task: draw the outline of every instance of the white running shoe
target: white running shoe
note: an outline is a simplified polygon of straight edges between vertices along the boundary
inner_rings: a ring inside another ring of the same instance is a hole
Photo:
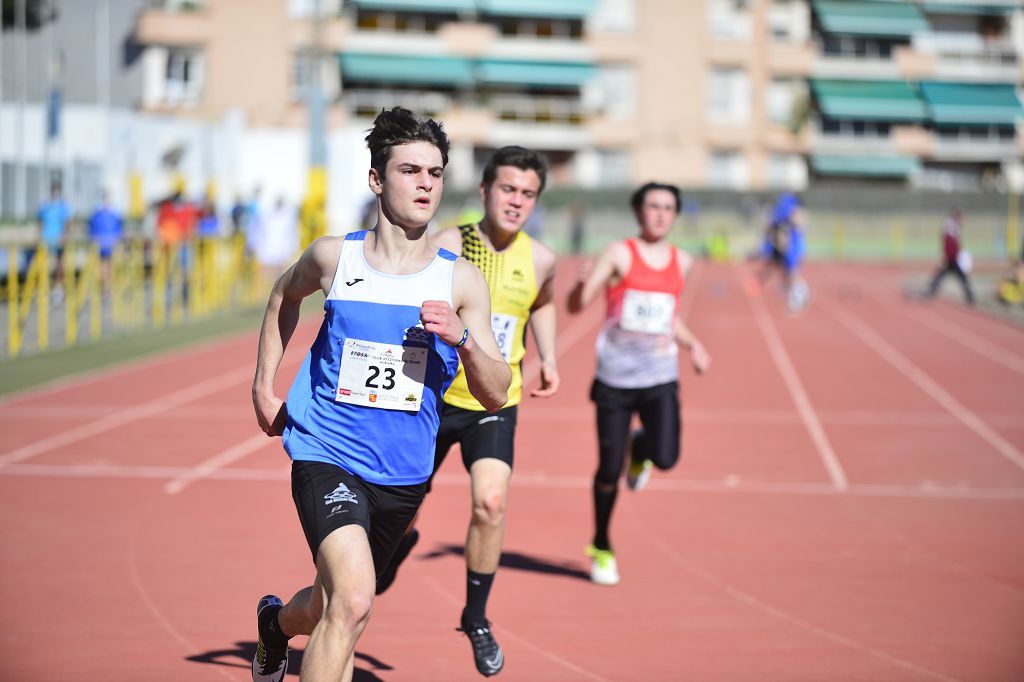
[[[592,558],[591,571],[591,579],[595,584],[611,586],[618,584],[620,579],[614,552],[610,550],[602,550],[597,548],[592,544],[587,547],[585,551],[588,557]]]

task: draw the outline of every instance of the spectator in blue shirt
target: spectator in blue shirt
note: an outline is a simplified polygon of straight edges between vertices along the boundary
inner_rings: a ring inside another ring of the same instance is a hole
[[[63,275],[63,255],[67,226],[71,216],[71,211],[69,206],[62,196],[61,187],[55,183],[51,188],[51,195],[49,200],[42,203],[36,215],[40,226],[40,239],[55,259],[55,285],[54,296],[58,299],[62,297]]]
[[[123,219],[120,213],[110,205],[108,196],[104,194],[100,204],[92,213],[88,222],[89,237],[98,249],[101,261],[101,279],[105,291],[109,289],[111,278],[111,259],[115,248],[122,239],[124,234]]]

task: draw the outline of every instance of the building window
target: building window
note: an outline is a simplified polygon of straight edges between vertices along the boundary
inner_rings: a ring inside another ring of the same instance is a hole
[[[167,104],[175,105],[196,103],[201,98],[204,76],[204,66],[202,54],[196,51],[172,49],[167,52],[167,57],[164,88],[164,99]]]
[[[206,0],[163,0],[160,4],[164,10],[174,12],[179,12],[196,11],[205,9],[206,4]]]
[[[744,40],[750,38],[752,30],[751,0],[709,0],[707,17],[708,25],[708,30],[713,37],[732,40]]]
[[[806,168],[801,157],[797,155],[787,154],[773,154],[768,157],[767,163],[766,182],[769,187],[775,189],[796,189],[803,185],[806,173]]]
[[[309,93],[312,87],[317,84],[318,73],[317,62],[312,54],[300,52],[295,54],[292,73],[292,96],[296,99],[304,99]]]
[[[833,35],[830,34],[823,36],[821,45],[822,51],[826,56],[835,57],[865,59],[891,59],[893,49],[896,43],[886,40]]]
[[[865,138],[888,138],[891,131],[891,124],[884,122],[839,120],[826,118],[821,120],[820,129],[821,133],[826,136],[835,136]]]
[[[796,0],[774,0],[769,6],[767,14],[768,29],[773,40],[778,42],[789,43],[805,43],[809,37],[810,16],[807,3]]]
[[[502,36],[510,38],[528,38],[546,40],[580,40],[583,36],[583,25],[581,21],[564,20],[503,18],[494,22]]]
[[[708,159],[708,170],[707,177],[708,183],[711,187],[725,189],[744,189],[747,184],[747,169],[744,157],[739,152],[712,152]]]
[[[801,80],[788,78],[776,78],[769,83],[766,92],[766,112],[770,121],[779,125],[793,125],[796,105],[806,96],[806,88]]]
[[[338,15],[340,11],[340,0],[287,0],[288,4],[288,13],[289,17],[299,19],[310,18],[316,15],[318,3],[320,16],[329,17]]]
[[[578,126],[584,122],[582,106],[578,99],[559,97],[504,95],[494,94],[487,103],[488,108],[494,112],[499,120],[511,122],[521,122],[543,124],[554,124]]]
[[[427,13],[386,12],[368,11],[359,10],[356,19],[358,30],[403,33],[436,33],[442,25],[453,18],[447,15]]]
[[[748,75],[743,71],[736,69],[712,69],[708,74],[707,97],[707,114],[712,123],[744,123],[749,119],[750,105],[750,83]]]

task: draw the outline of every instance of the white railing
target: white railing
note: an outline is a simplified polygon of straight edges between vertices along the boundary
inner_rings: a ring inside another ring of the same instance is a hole
[[[403,90],[345,90],[342,101],[346,108],[354,115],[361,118],[373,118],[383,109],[389,109],[395,106],[402,106],[432,116],[438,115],[451,109],[454,102],[452,97],[446,94],[429,91]]]

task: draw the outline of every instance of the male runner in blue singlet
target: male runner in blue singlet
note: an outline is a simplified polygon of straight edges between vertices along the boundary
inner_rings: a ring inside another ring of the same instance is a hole
[[[487,283],[478,269],[450,252],[433,246],[426,238],[427,225],[439,206],[449,143],[440,124],[398,107],[380,114],[366,140],[371,153],[369,186],[379,200],[375,229],[316,240],[274,285],[263,324],[252,397],[259,425],[269,436],[283,435],[284,446],[292,460],[292,494],[316,567],[316,581],[289,610],[272,594],[261,599],[258,608],[259,640],[251,674],[259,682],[282,682],[287,669],[287,639],[315,621],[300,671],[303,680],[352,680],[355,644],[369,619],[376,583],[421,503],[432,468],[442,395],[463,363],[471,392],[488,411],[504,406],[512,376],[492,334]],[[284,350],[296,326],[301,300],[319,289],[326,295],[324,323],[284,402],[274,394],[273,384]]]

